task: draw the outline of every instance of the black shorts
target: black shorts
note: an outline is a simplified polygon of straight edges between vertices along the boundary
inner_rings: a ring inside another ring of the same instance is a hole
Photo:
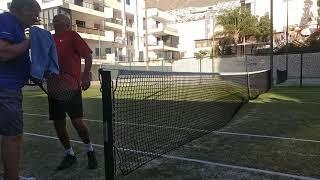
[[[72,119],[76,118],[80,118],[83,117],[83,111],[82,96],[81,89],[73,98],[73,99],[67,102],[62,102],[54,99],[48,98],[49,106],[49,119],[52,120],[64,120],[66,117],[66,113]]]

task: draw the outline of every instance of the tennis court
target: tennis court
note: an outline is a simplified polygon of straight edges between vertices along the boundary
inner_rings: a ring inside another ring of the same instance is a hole
[[[320,112],[318,107],[320,103],[320,88],[315,87],[297,88],[288,88],[282,87],[271,90],[269,93],[261,95],[258,99],[251,101],[242,108],[231,122],[224,129],[211,133],[189,143],[147,164],[125,177],[119,174],[118,179],[136,180],[147,179],[153,180],[158,179],[242,179],[304,179],[320,177],[320,137],[319,133],[320,129]],[[48,121],[47,98],[39,91],[25,91],[24,98],[25,133],[24,137],[22,171],[24,175],[34,176],[38,179],[104,179],[104,166],[102,127],[102,108],[101,95],[98,87],[94,87],[84,93],[84,105],[86,122],[91,132],[91,136],[96,149],[100,167],[96,170],[86,170],[86,155],[75,131],[69,122],[68,127],[78,159],[78,164],[70,169],[58,172],[54,171],[61,159],[63,149],[56,138],[52,123]]]

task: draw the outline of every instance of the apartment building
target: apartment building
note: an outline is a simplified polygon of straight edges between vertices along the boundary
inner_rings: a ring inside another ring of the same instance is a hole
[[[143,40],[144,42],[143,34],[143,30],[144,0],[106,0],[105,3],[108,6],[112,8],[112,18],[107,18],[105,25],[106,30],[114,32],[114,40],[112,45],[108,49],[107,60],[112,61],[113,59],[116,61],[138,61],[140,52],[143,51]],[[144,59],[143,57],[139,59]]]
[[[175,17],[168,13],[156,8],[151,8],[147,10],[146,24],[144,24],[146,30],[145,31],[148,37],[148,42],[147,46],[149,59],[152,60],[163,59],[173,61],[171,60],[176,60],[180,58],[180,52],[178,48],[179,42],[179,35],[177,29],[170,26],[170,23],[175,22]]]
[[[142,14],[143,10],[144,2],[143,0],[43,0],[39,2],[43,10],[40,15],[43,24],[45,28],[53,32],[52,21],[53,17],[57,14],[66,14],[71,18],[73,30],[79,33],[81,37],[85,39],[85,40],[93,51],[94,62],[97,63],[113,62],[118,61],[133,61],[138,59],[139,52],[143,51],[143,47],[139,41],[143,41],[143,28],[142,24],[143,18]]]

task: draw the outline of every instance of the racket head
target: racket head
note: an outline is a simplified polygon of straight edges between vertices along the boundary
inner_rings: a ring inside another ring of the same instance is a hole
[[[53,75],[49,77],[47,77],[45,85],[46,86],[45,88],[47,92],[49,98],[51,98],[55,100],[66,102],[72,100],[74,96],[75,96],[81,91],[80,84],[78,80],[72,76],[66,73],[62,73],[58,75]]]

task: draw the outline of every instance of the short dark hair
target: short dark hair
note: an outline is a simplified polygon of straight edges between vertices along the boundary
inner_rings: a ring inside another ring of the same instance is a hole
[[[35,0],[12,0],[12,1],[9,8],[10,11],[19,11],[26,7],[33,7],[41,9],[41,8],[37,1]]]

